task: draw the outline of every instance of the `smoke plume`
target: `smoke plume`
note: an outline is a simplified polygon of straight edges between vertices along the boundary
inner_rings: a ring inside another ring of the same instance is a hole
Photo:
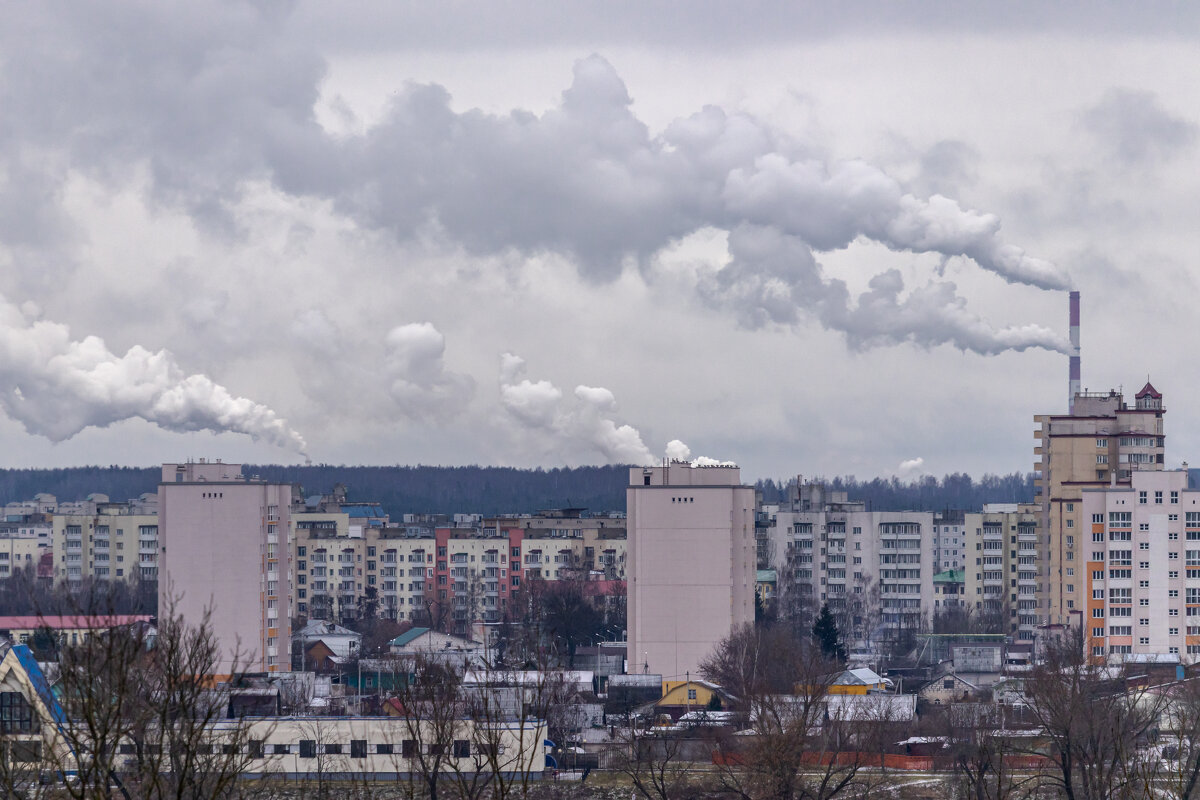
[[[137,345],[120,357],[110,351],[99,337],[92,336],[72,341],[67,325],[37,319],[37,310],[30,306],[20,308],[0,297],[0,406],[9,416],[21,422],[28,431],[59,443],[90,427],[104,427],[126,419],[141,418],[164,429],[179,432],[204,430],[241,433],[304,454],[305,440],[269,407],[235,395],[202,374],[186,375],[166,350],[152,352]]]
[[[672,462],[685,462],[694,467],[720,466],[737,467],[736,462],[723,461],[705,456],[691,457],[691,449],[682,441],[675,439],[667,444],[665,452],[667,459]]]
[[[571,400],[555,385],[546,380],[532,381],[525,377],[525,361],[509,352],[501,355],[500,386],[501,405],[509,418],[515,423],[524,435],[536,434],[552,450],[582,448],[601,455],[608,463],[647,465],[655,462],[636,428],[613,421],[617,403],[612,392],[604,387],[576,386]]]
[[[150,199],[188,211],[197,221],[229,226],[223,215],[250,182],[263,181],[287,195],[325,202],[366,231],[387,231],[403,241],[441,241],[474,254],[561,254],[592,280],[613,280],[632,260],[651,281],[655,254],[696,231],[714,229],[729,233],[734,260],[719,280],[729,299],[705,285],[696,289],[748,325],[813,319],[844,333],[854,347],[910,341],[929,346],[946,343],[985,354],[1029,347],[1060,349],[1058,338],[1036,325],[993,328],[970,312],[952,283],[934,282],[904,297],[895,277],[884,272],[866,296],[851,299],[836,276],[822,277],[812,254],[840,250],[863,238],[897,251],[966,258],[1007,282],[1058,290],[1071,285],[1065,271],[1003,239],[999,217],[937,194],[921,197],[878,168],[861,160],[829,161],[757,117],[708,106],[653,133],[635,114],[627,87],[614,68],[599,55],[581,59],[557,106],[543,113],[456,111],[442,86],[410,84],[398,88],[381,121],[360,132],[330,133],[313,116],[328,67],[309,42],[288,39],[285,7],[231,4],[197,7],[186,15],[145,5],[90,10],[40,5],[0,32],[0,44],[13,68],[0,87],[4,107],[39,111],[13,114],[0,132],[0,172],[46,189],[21,192],[11,215],[0,213],[0,234],[43,231],[45,241],[56,241],[54,191],[73,173],[108,185],[144,171]],[[782,249],[749,245],[752,235],[790,243]],[[26,164],[24,153],[48,153]]]

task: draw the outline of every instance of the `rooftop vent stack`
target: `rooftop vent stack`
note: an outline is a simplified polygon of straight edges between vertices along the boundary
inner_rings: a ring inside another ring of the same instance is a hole
[[[1080,360],[1080,293],[1072,290],[1069,294],[1069,335],[1071,348],[1069,358],[1069,413],[1073,413],[1075,399],[1080,390],[1081,371]]]

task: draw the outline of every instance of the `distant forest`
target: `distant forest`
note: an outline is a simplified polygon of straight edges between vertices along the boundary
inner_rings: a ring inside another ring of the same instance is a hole
[[[501,467],[367,466],[314,465],[310,466],[245,465],[245,473],[274,481],[299,483],[308,495],[329,492],[337,482],[346,485],[350,501],[377,502],[392,516],[408,513],[526,513],[548,508],[581,507],[593,512],[624,511],[628,467],[608,466],[527,470]],[[870,510],[974,510],[986,503],[1031,502],[1034,497],[1032,474],[986,475],[976,482],[969,475],[958,473],[937,479],[929,475],[909,482],[879,478],[864,482],[851,477],[828,479],[834,489],[847,491],[851,499],[865,500]],[[102,493],[119,502],[157,489],[160,468],[92,467],[54,469],[0,469],[0,502],[28,500],[41,491],[54,495],[61,501],[80,500],[92,493]],[[766,503],[781,502],[791,481],[760,480],[756,484]]]
[[[840,477],[827,480],[834,490],[847,491],[849,499],[866,501],[868,510],[880,511],[899,510],[930,511],[953,510],[971,511],[980,509],[985,503],[1007,503],[1034,502],[1033,473],[1023,475],[1015,472],[1004,476],[985,474],[978,482],[965,473],[956,473],[945,476],[940,480],[932,476],[924,476],[909,482],[903,482],[896,478],[876,478],[869,481],[859,481],[853,477]],[[788,486],[796,484],[794,478],[788,481],[759,480],[756,485],[762,494],[764,503],[777,503],[786,499]]]

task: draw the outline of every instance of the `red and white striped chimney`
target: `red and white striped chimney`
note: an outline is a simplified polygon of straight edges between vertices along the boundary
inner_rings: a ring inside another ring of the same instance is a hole
[[[1069,294],[1069,335],[1071,348],[1069,358],[1069,413],[1073,413],[1076,395],[1080,392],[1081,371],[1080,356],[1080,293],[1072,290]]]

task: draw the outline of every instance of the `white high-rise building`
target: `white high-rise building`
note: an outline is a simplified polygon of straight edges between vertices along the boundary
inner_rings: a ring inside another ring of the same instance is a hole
[[[756,569],[755,524],[755,489],[740,483],[740,470],[734,466],[693,466],[684,462],[673,462],[663,467],[631,468],[627,500],[628,649],[629,671],[657,673],[668,679],[696,676],[699,664],[736,626],[753,622]]]
[[[774,511],[767,530],[766,555],[777,571],[777,593],[788,614],[804,609],[813,614],[826,604],[847,626],[842,635],[855,639],[889,638],[903,631],[916,631],[934,610],[933,577],[940,569],[935,556],[933,513],[908,511],[882,512],[867,511],[863,502],[849,500],[846,493],[831,491],[824,484],[798,481],[787,502]]]

